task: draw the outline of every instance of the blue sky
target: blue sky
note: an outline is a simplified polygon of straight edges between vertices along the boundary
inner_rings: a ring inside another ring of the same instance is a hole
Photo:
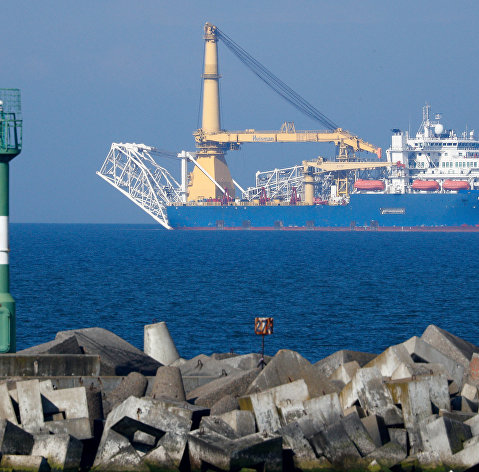
[[[2,46],[0,50],[0,87],[21,88],[24,124],[24,150],[11,164],[11,221],[20,222],[150,223],[154,221],[127,199],[95,175],[113,142],[140,142],[173,151],[194,150],[192,132],[197,126],[203,52],[202,28],[206,21],[212,22],[338,125],[385,149],[390,143],[390,128],[418,129],[423,103],[430,102],[434,112],[443,112],[445,125],[462,131],[466,127],[479,129],[478,101],[479,5],[476,1],[390,1],[378,0],[348,1],[155,1],[14,1],[2,1]],[[297,129],[316,129],[320,126],[298,112],[268,89],[220,43],[222,126],[226,129],[278,129],[284,121],[295,121]],[[253,185],[255,171],[295,164],[318,155],[331,156],[333,150],[327,145],[284,145],[250,144],[227,155],[233,177],[244,186]]]

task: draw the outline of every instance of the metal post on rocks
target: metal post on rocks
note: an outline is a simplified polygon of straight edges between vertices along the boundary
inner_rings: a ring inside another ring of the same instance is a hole
[[[255,335],[262,335],[262,345],[261,358],[258,367],[261,366],[262,370],[266,364],[264,360],[264,344],[265,336],[273,334],[273,317],[255,317]]]
[[[0,353],[16,352],[16,315],[15,302],[10,293],[9,259],[9,162],[21,152],[22,144],[22,125],[20,89],[0,89]]]

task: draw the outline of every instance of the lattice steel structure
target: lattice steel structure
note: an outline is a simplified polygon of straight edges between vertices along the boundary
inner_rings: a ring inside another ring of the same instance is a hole
[[[294,186],[298,194],[303,194],[304,178],[303,174],[304,170],[302,165],[292,167],[267,171],[258,171],[256,174],[256,186],[247,188],[243,193],[243,197],[249,201],[260,198],[264,188],[268,199],[274,199],[289,200]]]
[[[175,154],[165,152],[143,144],[127,143],[113,143],[107,156],[100,170],[96,173],[146,212],[159,223],[167,229],[172,229],[169,225],[166,210],[168,204],[184,202],[186,189],[172,176],[168,170],[158,165],[153,156],[176,158]]]

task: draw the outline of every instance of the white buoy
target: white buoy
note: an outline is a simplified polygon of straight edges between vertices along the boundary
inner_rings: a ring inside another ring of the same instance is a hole
[[[164,365],[169,365],[175,361],[180,357],[169,331],[165,322],[156,323],[144,326],[144,352],[151,357]]]

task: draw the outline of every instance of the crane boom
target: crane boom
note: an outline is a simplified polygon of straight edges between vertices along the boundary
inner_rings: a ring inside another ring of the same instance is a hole
[[[197,144],[204,145],[208,143],[224,145],[226,149],[238,149],[238,146],[244,143],[288,143],[311,142],[330,142],[339,146],[342,144],[351,148],[355,151],[365,151],[374,153],[381,159],[381,149],[353,135],[347,131],[340,128],[331,131],[327,130],[297,131],[293,129],[289,131],[260,131],[252,129],[237,131],[227,131],[223,130],[210,132],[200,129],[194,133]]]
[[[357,170],[369,170],[374,169],[392,167],[397,165],[395,163],[387,162],[371,162],[367,161],[349,162],[325,161],[321,159],[313,161],[303,161],[302,163],[306,172],[308,169],[308,167],[313,167],[317,169],[321,172],[329,172]]]

